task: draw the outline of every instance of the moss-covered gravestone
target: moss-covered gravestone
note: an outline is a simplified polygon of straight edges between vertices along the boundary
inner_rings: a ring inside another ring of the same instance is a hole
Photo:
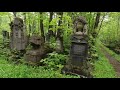
[[[3,41],[4,47],[9,47],[9,32],[5,30],[2,30]]]
[[[81,17],[76,18],[74,22],[74,26],[73,35],[71,37],[71,43],[70,54],[70,58],[67,63],[67,65],[63,68],[62,72],[68,73],[72,73],[85,76],[88,77],[92,76],[90,74],[89,68],[87,63],[88,51],[88,42],[87,29],[87,25],[86,27],[87,22],[86,22],[85,18],[80,16]]]
[[[9,32],[5,30],[2,30],[3,39],[9,39]]]
[[[25,33],[24,28],[24,24],[22,19],[17,17],[15,18],[14,19],[10,24],[11,31],[10,34],[10,47],[13,51],[13,49],[20,51],[21,50],[25,50],[25,49],[27,45],[27,39],[28,39]]]
[[[45,57],[45,55],[49,52],[49,48],[44,47],[47,45],[44,44],[44,40],[41,36],[37,35],[34,35],[30,37],[29,42],[31,46],[32,46],[30,50],[27,50],[27,51],[25,55],[25,60],[28,64],[33,65],[39,65],[40,64],[40,60]]]
[[[22,19],[17,17],[15,17],[13,21],[9,24],[10,26],[11,31],[10,34],[10,44],[11,54],[9,58],[11,59],[9,60],[15,61],[16,63],[20,60],[17,59],[19,59],[24,55],[26,47],[27,47],[28,41],[28,36],[27,36],[24,28],[24,24]]]

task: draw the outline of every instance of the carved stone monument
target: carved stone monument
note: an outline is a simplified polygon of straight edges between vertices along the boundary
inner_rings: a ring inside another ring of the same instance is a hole
[[[14,19],[10,24],[11,31],[10,36],[10,47],[13,51],[13,49],[20,51],[21,50],[25,50],[25,49],[27,45],[27,39],[28,39],[26,35],[25,34],[24,28],[22,27],[24,27],[23,20],[21,18],[15,17]]]
[[[72,65],[75,65],[80,67],[81,65],[82,67],[82,63],[86,60],[87,56],[88,48],[87,36],[86,35],[80,36],[82,35],[73,35],[71,39],[71,47],[70,54],[70,58]]]
[[[87,29],[87,25],[86,25],[87,23],[85,19],[86,18],[79,16],[81,17],[77,17],[74,21],[73,24],[74,22],[74,26],[73,35],[71,37],[71,43],[70,54],[70,58],[67,63],[67,65],[63,68],[62,72],[68,73],[72,73],[82,75],[88,77],[90,76],[90,73],[88,69],[89,68],[87,64],[88,48],[88,42]]]
[[[43,39],[42,37],[37,35],[33,35],[32,37],[31,35],[29,42],[32,47],[31,49],[26,52],[25,56],[25,60],[26,60],[28,64],[34,65],[38,65],[40,60],[43,58],[46,53],[44,46]]]

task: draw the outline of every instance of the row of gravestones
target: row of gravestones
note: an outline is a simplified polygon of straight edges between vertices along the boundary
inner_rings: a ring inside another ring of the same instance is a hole
[[[26,60],[28,64],[36,65],[40,63],[38,62],[44,57],[47,52],[48,52],[50,51],[46,49],[44,44],[43,42],[43,38],[41,36],[35,35],[34,35],[29,38],[26,34],[23,27],[24,27],[24,24],[22,19],[17,17],[10,23],[11,32],[10,35],[10,49],[12,50],[16,50],[21,52],[19,53],[25,52],[23,53],[25,60]],[[32,47],[31,49],[26,51],[26,47],[28,46],[29,43]],[[18,52],[17,54],[19,54]]]
[[[87,23],[85,19],[86,18],[79,16],[81,17],[76,18],[74,22],[74,32],[72,36],[71,37],[71,43],[70,54],[70,58],[69,60],[65,66],[62,70],[62,72],[67,73],[76,73],[80,75],[89,76],[90,76],[89,68],[87,64],[88,48],[88,44],[87,27]],[[25,54],[25,59],[28,63],[33,64],[37,64],[43,57],[46,53],[45,45],[43,43],[43,38],[41,36],[35,35],[34,35],[28,39],[27,35],[26,35],[23,26],[24,28],[23,20],[17,17],[10,23],[11,30],[10,37],[10,47],[11,49],[15,49],[20,51],[25,50],[27,45],[28,45],[28,41],[31,44],[32,48],[32,49],[27,51]]]

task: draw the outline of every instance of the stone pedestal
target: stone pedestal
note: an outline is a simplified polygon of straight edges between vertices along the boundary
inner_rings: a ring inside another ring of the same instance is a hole
[[[29,64],[34,65],[38,65],[40,61],[44,56],[46,53],[44,46],[43,39],[43,38],[37,35],[32,35],[34,36],[31,36],[29,41],[32,47],[31,50],[28,50],[25,55],[24,58],[25,56],[25,61]]]
[[[27,51],[25,55],[25,59],[27,62],[28,63],[34,65],[40,64],[39,63],[39,62],[41,59],[42,58],[40,49],[36,50],[33,50]]]
[[[71,40],[70,56],[70,57],[69,61],[68,61],[66,66],[63,68],[63,72],[68,73],[72,73],[85,76],[87,77],[91,77],[90,76],[89,68],[87,64],[88,49],[88,39],[87,35],[74,35],[76,34],[72,35]]]

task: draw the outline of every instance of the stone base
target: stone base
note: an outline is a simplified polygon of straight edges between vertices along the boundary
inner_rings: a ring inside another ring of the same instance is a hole
[[[90,73],[89,67],[86,65],[85,65],[81,67],[70,65],[65,65],[62,70],[61,72],[65,74],[70,74],[79,75],[84,77],[91,78],[93,77]]]
[[[25,55],[25,59],[28,64],[35,65],[39,64],[39,60],[40,61],[42,56],[40,55],[40,51],[38,50],[30,50],[32,51],[27,51],[27,53]]]

